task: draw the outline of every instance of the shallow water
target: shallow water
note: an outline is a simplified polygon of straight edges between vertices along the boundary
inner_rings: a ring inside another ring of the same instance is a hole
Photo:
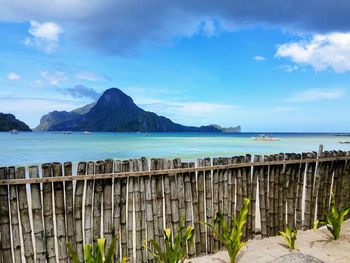
[[[271,142],[255,141],[250,138],[259,135],[258,133],[225,134],[205,133],[151,133],[147,134],[127,133],[93,133],[89,135],[85,135],[79,132],[68,134],[45,132],[33,132],[31,133],[21,133],[17,135],[12,135],[8,133],[0,133],[0,166],[38,164],[56,161],[62,162],[67,161],[73,162],[111,158],[118,159],[134,158],[143,156],[148,157],[181,158],[187,160],[191,160],[201,157],[219,157],[239,155],[247,153],[253,154],[267,154],[283,152],[297,152],[318,151],[319,144],[323,144],[325,150],[337,150],[350,151],[350,144],[339,144],[339,141],[350,141],[350,136],[334,136],[334,134],[294,133],[270,133],[266,135],[279,137],[280,141]]]

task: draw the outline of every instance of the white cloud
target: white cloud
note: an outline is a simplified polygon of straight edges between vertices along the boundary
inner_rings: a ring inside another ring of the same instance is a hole
[[[216,24],[214,20],[210,19],[209,19],[202,22],[202,27],[201,29],[204,35],[208,36],[206,37],[211,37],[217,35],[219,30],[218,29]]]
[[[97,81],[104,80],[106,79],[102,77],[93,72],[92,72],[82,71],[84,72],[79,72],[75,74],[75,78],[78,79],[82,80]]]
[[[281,69],[282,69],[287,72],[294,72],[292,71],[298,70],[299,67],[295,65],[291,66],[293,65],[282,65],[278,67]]]
[[[336,99],[340,97],[344,94],[344,91],[340,89],[305,89],[295,94],[291,97],[287,99],[287,101],[292,102],[306,102],[313,101],[328,100],[332,100]]]
[[[19,80],[21,77],[15,73],[11,72],[7,75],[7,78],[10,80]]]
[[[35,46],[47,53],[49,53],[53,51],[57,46],[57,44],[59,40],[59,35],[63,32],[61,28],[56,24],[52,22],[48,22],[40,23],[36,21],[30,21],[30,27],[28,32],[32,35],[32,37],[28,37],[24,40],[24,44],[28,46]]]
[[[264,61],[267,59],[264,57],[260,56],[256,56],[253,58],[257,61]]]
[[[48,85],[57,86],[61,81],[65,81],[69,79],[68,78],[65,74],[64,72],[55,70],[55,71],[51,73],[52,72],[46,71],[39,71],[40,74],[42,78]]]
[[[315,35],[308,41],[293,42],[279,45],[275,56],[278,58],[285,57],[289,58],[296,63],[310,65],[317,71],[325,70],[331,68],[337,73],[341,73],[350,70],[350,33],[332,33],[328,34],[319,34]]]

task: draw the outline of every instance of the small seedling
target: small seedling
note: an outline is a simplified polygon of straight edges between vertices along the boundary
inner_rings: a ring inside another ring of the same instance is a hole
[[[325,225],[329,231],[330,231],[333,236],[335,240],[339,239],[340,231],[341,231],[341,227],[344,221],[344,217],[349,213],[350,209],[350,203],[340,211],[338,210],[336,206],[334,196],[332,191],[331,193],[331,214],[325,213],[325,216],[326,220],[317,220],[314,224],[314,230],[315,232],[319,224],[320,225]]]
[[[170,229],[165,229],[164,232],[165,251],[162,251],[160,245],[154,240],[150,239],[143,242],[143,246],[151,253],[158,263],[182,263],[185,261],[186,257],[185,253],[186,249],[186,242],[189,242],[190,249],[192,248],[194,233],[194,228],[189,226],[186,230],[181,240],[180,236],[182,224],[183,224],[184,216],[182,216],[177,232],[175,236],[174,241],[172,241],[172,235]],[[147,243],[152,244],[155,250],[154,252],[149,246],[148,248]]]
[[[236,257],[241,248],[249,242],[241,243],[241,239],[243,232],[243,227],[246,222],[246,219],[248,211],[250,200],[246,198],[244,200],[244,204],[240,210],[240,214],[238,219],[235,212],[233,222],[233,228],[231,232],[227,229],[227,225],[222,214],[218,210],[215,214],[214,225],[211,225],[207,223],[203,223],[211,229],[216,237],[226,248],[228,252],[230,259],[231,263],[235,263]],[[220,222],[222,229],[222,233],[217,232],[217,226]]]
[[[98,239],[97,244],[94,255],[92,253],[92,245],[90,244],[85,245],[84,251],[85,263],[112,263],[113,261],[114,256],[116,247],[116,242],[118,235],[119,234],[116,234],[113,239],[105,257],[104,259],[104,252],[106,241],[104,238]],[[74,250],[69,242],[66,242],[66,245],[74,263],[81,263],[77,254]],[[121,263],[125,263],[127,262],[127,258],[125,256],[121,261]]]
[[[279,231],[281,232],[279,233],[283,236],[287,243],[290,249],[294,250],[295,246],[295,242],[297,238],[297,229],[293,230],[291,228],[287,223],[286,230],[286,232]]]

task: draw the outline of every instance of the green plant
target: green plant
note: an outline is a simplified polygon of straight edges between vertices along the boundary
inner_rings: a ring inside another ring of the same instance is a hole
[[[180,236],[182,224],[184,219],[183,215],[173,242],[172,240],[171,229],[165,229],[164,232],[165,251],[162,251],[160,245],[153,239],[143,241],[143,246],[153,255],[157,262],[162,263],[173,263],[184,262],[186,258],[185,252],[186,248],[186,242],[189,241],[190,249],[192,249],[193,240],[194,234],[194,228],[189,226],[186,230],[181,240]],[[147,246],[147,242],[151,243],[155,250],[154,252],[150,247]]]
[[[106,241],[104,238],[98,239],[97,244],[94,255],[92,253],[92,245],[90,244],[85,245],[84,251],[85,263],[112,263],[115,252],[116,246],[116,241],[119,234],[116,234],[113,239],[105,257],[104,259],[104,252]],[[74,263],[80,263],[79,258],[77,254],[74,250],[69,242],[66,242],[66,245]],[[125,263],[127,262],[127,258],[125,256],[121,261],[121,263]]]
[[[297,229],[293,230],[291,228],[287,223],[286,230],[286,232],[284,232],[280,231],[280,233],[285,239],[286,240],[288,245],[290,249],[294,250],[295,246],[295,242],[297,238]]]
[[[331,212],[330,216],[326,211],[325,216],[326,220],[317,220],[314,224],[314,230],[315,232],[319,224],[321,225],[325,225],[329,231],[330,231],[334,238],[334,241],[338,239],[340,234],[341,226],[344,220],[344,217],[349,213],[350,209],[350,203],[340,211],[338,210],[336,206],[334,196],[332,191],[331,194]]]
[[[203,223],[206,225],[212,230],[214,234],[221,243],[223,243],[227,250],[231,261],[231,263],[234,263],[237,255],[241,248],[249,242],[241,243],[241,239],[243,232],[243,227],[246,222],[246,219],[248,211],[250,200],[244,197],[244,203],[240,210],[240,213],[238,217],[234,213],[233,226],[231,233],[228,229],[227,225],[222,214],[218,210],[215,214],[214,225],[211,225],[207,223]],[[222,228],[222,233],[218,233],[217,228],[219,222]]]

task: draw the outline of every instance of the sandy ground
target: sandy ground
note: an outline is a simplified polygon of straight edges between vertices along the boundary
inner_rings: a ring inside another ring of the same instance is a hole
[[[350,263],[350,220],[347,220],[342,227],[339,240],[335,241],[326,228],[318,230],[314,233],[312,230],[306,231],[299,231],[296,243],[296,249],[300,252],[308,254],[322,260],[326,263]],[[247,245],[247,248],[243,248],[239,253],[237,257],[237,263],[266,263],[271,261],[280,256],[287,254],[291,252],[287,246],[283,236],[278,236],[259,240],[254,240]],[[194,263],[218,262],[223,263],[230,262],[228,255],[226,251],[220,251],[215,254],[196,258],[190,260]]]

